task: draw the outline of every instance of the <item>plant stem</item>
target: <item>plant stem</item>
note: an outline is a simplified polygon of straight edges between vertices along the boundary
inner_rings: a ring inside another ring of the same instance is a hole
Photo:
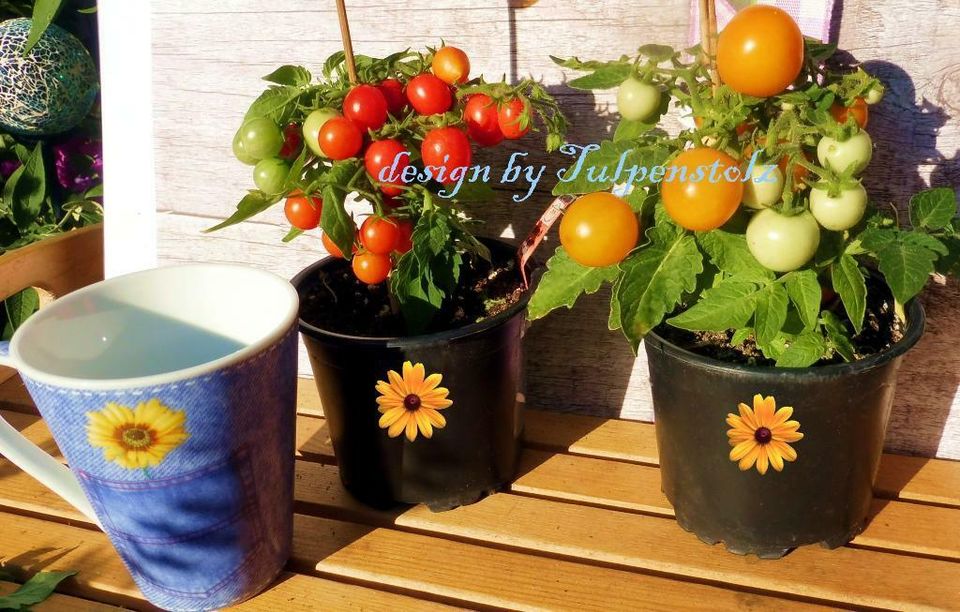
[[[347,14],[345,4],[345,0],[336,0],[340,28],[345,57],[345,61],[347,69],[349,80],[351,84],[356,84],[357,80],[356,67],[351,38]]]

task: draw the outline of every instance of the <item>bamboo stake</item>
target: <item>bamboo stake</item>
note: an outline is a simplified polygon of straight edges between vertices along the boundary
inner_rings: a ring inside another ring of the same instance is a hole
[[[703,52],[703,62],[707,67],[715,89],[719,86],[720,82],[714,60],[716,55],[717,27],[715,0],[699,0],[699,10],[701,37],[701,45]]]
[[[356,67],[351,38],[347,14],[345,4],[345,0],[336,0],[340,29],[345,56],[345,60],[350,84],[356,84],[357,80]]]

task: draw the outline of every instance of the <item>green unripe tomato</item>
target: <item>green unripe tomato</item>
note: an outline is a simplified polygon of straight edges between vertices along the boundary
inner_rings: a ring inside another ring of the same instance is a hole
[[[340,116],[339,112],[332,108],[323,108],[312,111],[304,121],[302,128],[304,142],[315,155],[326,158],[326,156],[321,149],[319,143],[319,132],[325,122],[334,117]]]
[[[285,186],[290,167],[287,163],[278,158],[270,158],[259,161],[254,168],[253,174],[254,182],[258,189],[267,194],[274,194],[281,193]]]
[[[754,215],[747,227],[746,238],[749,250],[762,266],[776,272],[788,272],[799,268],[808,262],[814,255],[820,243],[820,229],[814,217],[807,211],[791,216],[786,216],[773,209],[764,209]]]
[[[810,193],[810,208],[811,212],[819,224],[826,229],[834,231],[841,231],[849,229],[857,224],[862,218],[866,210],[868,199],[867,193],[862,185],[858,183],[855,187],[843,189],[837,197],[831,197],[826,189],[813,188]]]
[[[619,87],[617,95],[617,107],[620,114],[625,120],[646,120],[653,116],[659,108],[661,97],[661,91],[656,85],[645,83],[631,76],[626,79]]]
[[[830,137],[822,137],[817,146],[817,154],[820,164],[837,172],[844,172],[852,167],[852,174],[857,175],[863,172],[872,158],[872,142],[870,136],[863,130],[843,142]]]
[[[754,167],[751,179],[745,183],[742,200],[743,204],[749,208],[756,209],[766,208],[776,203],[781,197],[784,185],[784,178],[782,172],[776,164],[769,165],[758,165]]]
[[[237,160],[244,164],[253,166],[257,164],[257,160],[248,155],[244,149],[243,142],[240,137],[241,135],[239,130],[235,135],[233,140],[232,147],[233,153]]]
[[[283,145],[284,141],[282,131],[278,125],[267,117],[260,117],[247,122],[240,128],[240,138],[244,150],[250,157],[259,160],[277,156]]]

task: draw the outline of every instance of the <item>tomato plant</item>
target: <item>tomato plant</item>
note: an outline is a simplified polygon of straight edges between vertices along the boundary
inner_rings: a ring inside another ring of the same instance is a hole
[[[679,225],[687,229],[701,231],[716,229],[728,221],[737,210],[743,197],[744,188],[738,162],[726,153],[707,147],[698,147],[680,153],[673,161],[672,166],[676,171],[665,179],[661,186],[661,195],[666,212]]]
[[[798,26],[786,12],[776,7],[765,5],[754,5],[739,11],[720,33],[717,42],[717,67],[721,80],[735,91],[752,96],[767,97],[781,93],[799,76],[804,60],[804,43],[802,34]]]
[[[503,103],[498,110],[498,123],[500,130],[505,138],[512,140],[519,139],[528,133],[531,128],[531,120],[529,116],[529,105],[522,98],[514,98]]]
[[[496,104],[491,97],[485,94],[473,94],[468,97],[464,110],[464,118],[467,128],[469,137],[481,146],[493,146],[504,140],[504,135],[500,128]]]
[[[358,280],[366,284],[371,285],[378,284],[385,281],[388,277],[392,268],[392,263],[389,255],[379,254],[362,251],[354,256],[352,260],[352,268],[355,275]]]
[[[425,73],[417,76],[410,80],[406,87],[407,98],[412,107],[421,115],[435,115],[447,112],[453,106],[453,96],[448,85],[434,75]]]
[[[322,212],[322,200],[315,197],[308,198],[301,194],[299,195],[292,195],[287,198],[284,208],[285,216],[292,226],[301,230],[310,230],[319,226]]]
[[[334,160],[341,160],[356,156],[361,150],[363,143],[363,135],[359,126],[351,120],[345,117],[335,117],[326,121],[321,128],[319,134],[320,148],[325,155]]]
[[[450,46],[444,46],[437,50],[432,61],[432,72],[441,80],[450,85],[456,85],[467,81],[470,69],[470,64],[468,56],[461,49]]]
[[[563,205],[568,207],[559,228],[560,245],[550,258],[527,309],[532,320],[609,285],[610,297],[609,328],[620,330],[634,349],[652,329],[666,338],[690,338],[682,347],[712,357],[716,348],[752,365],[792,367],[837,363],[860,358],[858,340],[871,312],[868,299],[883,289],[875,279],[882,278],[889,292],[882,297],[894,307],[879,317],[898,317],[905,303],[919,293],[931,272],[960,273],[960,230],[953,188],[927,190],[910,199],[909,215],[871,208],[858,178],[873,154],[865,105],[882,101],[883,87],[876,78],[833,57],[834,48],[803,37],[785,12],[760,4],[741,10],[721,33],[716,61],[721,83],[715,83],[711,57],[691,57],[663,45],[643,44],[635,55],[606,60],[554,58],[557,65],[583,73],[566,81],[574,89],[606,91],[618,86],[619,122],[600,145],[575,151],[575,161],[561,173],[552,193],[558,197],[537,227],[539,232]],[[679,132],[660,125],[660,113],[672,101],[688,121]],[[616,201],[609,189],[622,196],[620,207],[587,214],[584,203],[598,197]],[[656,88],[663,99],[654,105],[653,90],[638,87],[644,83]],[[770,182],[751,182],[750,175],[773,177]],[[639,219],[642,235],[627,231]]]
[[[594,267],[611,266],[623,260],[632,249],[636,246],[639,234],[639,225],[636,215],[624,200],[610,193],[599,192],[582,196],[567,209],[561,222],[559,233],[561,243],[572,259],[585,266]]]
[[[343,103],[343,115],[353,121],[362,131],[377,130],[386,122],[388,111],[387,101],[382,93],[377,87],[367,84],[363,84],[353,87],[347,94]]]
[[[454,173],[455,169],[468,167],[472,160],[472,153],[469,141],[463,130],[453,127],[445,127],[443,128],[436,128],[427,133],[421,146],[421,156],[425,165],[429,168],[435,168],[434,176],[441,183],[457,182]]]
[[[210,230],[227,227],[253,217],[282,202],[292,227],[283,239],[286,243],[321,225],[323,250],[346,261],[335,265],[352,267],[358,283],[382,283],[388,279],[389,305],[413,334],[425,332],[458,290],[459,273],[490,257],[488,248],[472,234],[478,223],[467,214],[465,203],[491,200],[492,190],[456,184],[472,161],[472,142],[489,147],[504,140],[497,111],[504,105],[523,116],[523,129],[511,123],[513,138],[537,125],[543,130],[548,152],[562,146],[567,125],[556,101],[541,84],[531,79],[489,82],[481,75],[470,75],[468,54],[451,46],[423,51],[404,50],[381,58],[357,55],[352,75],[343,53],[336,53],[323,62],[316,77],[307,67],[284,65],[265,77],[270,84],[248,108],[231,144],[239,162],[252,166],[255,189],[246,189],[233,214]],[[405,170],[414,169],[413,177],[404,178]],[[316,194],[314,201],[303,194]]]

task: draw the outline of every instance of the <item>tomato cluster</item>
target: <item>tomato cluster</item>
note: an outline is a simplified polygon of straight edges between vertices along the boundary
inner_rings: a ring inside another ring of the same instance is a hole
[[[805,42],[798,26],[784,10],[768,5],[754,5],[739,11],[719,35],[716,60],[717,72],[725,88],[707,82],[707,71],[695,65],[679,85],[676,70],[662,72],[657,65],[664,59],[644,61],[643,52],[617,90],[617,108],[623,122],[649,122],[661,112],[663,90],[668,90],[690,107],[696,129],[681,135],[679,151],[669,158],[658,192],[665,212],[679,226],[699,233],[725,226],[741,209],[747,214],[746,245],[760,264],[774,272],[789,272],[807,264],[819,248],[821,229],[843,233],[859,224],[867,208],[867,194],[858,178],[870,162],[873,144],[866,130],[870,105],[880,101],[883,91],[878,82],[861,71],[848,78],[828,82],[805,75]],[[625,202],[608,194],[597,193],[582,197],[568,210],[560,231],[561,242],[571,258],[586,266],[606,266],[620,262],[636,244],[635,221]],[[573,62],[585,70],[601,64]]]
[[[331,163],[360,157],[373,195],[361,194],[374,203],[375,214],[367,218],[357,232],[355,252],[349,254],[357,279],[369,284],[383,282],[389,275],[395,257],[411,250],[415,211],[404,203],[411,186],[404,183],[405,169],[421,166],[430,170],[430,175],[440,184],[453,184],[472,162],[473,145],[485,147],[525,136],[532,128],[532,103],[516,88],[504,84],[487,85],[480,79],[470,80],[470,63],[468,55],[456,47],[442,46],[429,59],[430,69],[411,74],[400,71],[372,82],[354,84],[344,91],[339,106],[324,106],[311,110],[301,121],[281,127],[268,118],[259,118],[246,122],[234,138],[234,153],[240,161],[254,166],[254,183],[266,195],[288,195],[284,212],[293,227],[307,232],[321,224],[322,201],[315,194],[308,198],[298,191],[287,192],[300,178],[291,176],[292,161],[306,148],[316,158]],[[346,257],[325,233],[322,239],[326,250],[336,257]]]

